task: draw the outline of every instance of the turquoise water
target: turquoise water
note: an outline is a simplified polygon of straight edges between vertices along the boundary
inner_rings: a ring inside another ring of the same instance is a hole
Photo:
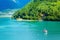
[[[19,21],[13,20],[9,18],[0,18],[0,40],[60,40],[60,22],[54,22],[48,21],[50,22],[46,21],[31,21],[33,22],[29,21]],[[48,30],[48,34],[46,36],[43,32],[44,28],[46,28]]]

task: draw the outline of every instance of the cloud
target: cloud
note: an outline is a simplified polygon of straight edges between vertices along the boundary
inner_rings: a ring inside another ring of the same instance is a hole
[[[16,3],[16,0],[12,0],[12,1]]]
[[[3,11],[0,11],[0,17],[10,17],[19,9],[7,9]]]

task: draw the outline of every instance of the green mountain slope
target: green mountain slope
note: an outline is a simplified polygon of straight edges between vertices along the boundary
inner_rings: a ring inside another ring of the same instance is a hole
[[[20,10],[16,11],[12,16],[12,18],[16,19],[19,18],[25,19],[28,20],[40,20],[53,21],[60,21],[60,1],[58,0],[33,0],[25,6]]]

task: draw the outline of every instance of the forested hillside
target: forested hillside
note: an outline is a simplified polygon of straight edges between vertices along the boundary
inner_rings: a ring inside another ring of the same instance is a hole
[[[15,12],[12,16],[12,18],[16,19],[19,18],[25,19],[28,20],[40,20],[53,21],[60,21],[60,0],[31,0],[31,2],[30,2],[21,9]]]

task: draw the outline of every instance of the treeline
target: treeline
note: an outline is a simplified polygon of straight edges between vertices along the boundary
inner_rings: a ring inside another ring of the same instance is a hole
[[[40,20],[53,21],[60,21],[60,1],[58,0],[32,0],[32,1],[25,6],[25,7],[20,10],[18,10],[18,11],[14,13],[12,18],[16,19],[19,18],[30,20]]]

